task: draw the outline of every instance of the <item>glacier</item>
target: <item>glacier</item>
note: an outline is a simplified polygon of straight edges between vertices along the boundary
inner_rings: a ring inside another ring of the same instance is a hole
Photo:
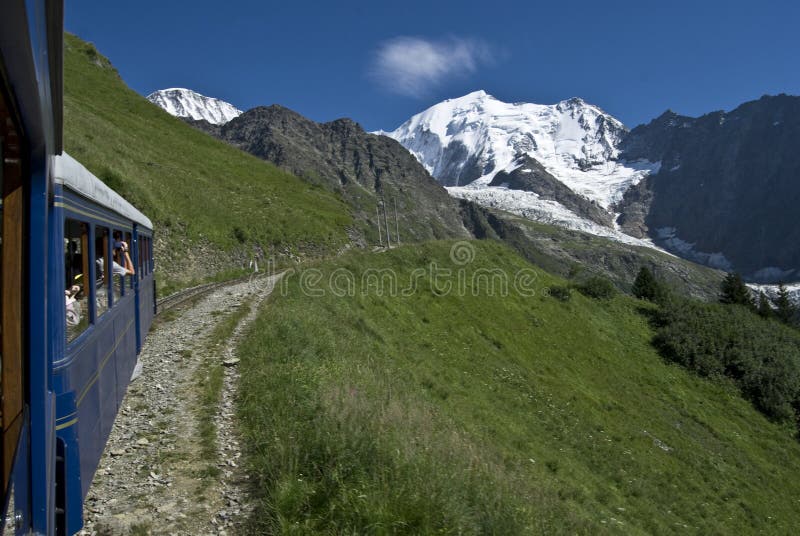
[[[459,187],[446,187],[447,192],[454,197],[471,201],[483,206],[503,210],[530,220],[562,227],[612,239],[619,242],[631,245],[652,248],[668,254],[672,254],[658,247],[649,239],[639,239],[626,234],[614,228],[605,227],[578,215],[554,200],[543,199],[536,193],[512,189],[502,186],[484,187],[473,183],[467,186]]]
[[[480,89],[459,98],[445,100],[413,116],[393,131],[378,131],[374,133],[391,137],[407,148],[428,171],[455,197],[470,200],[482,205],[507,211],[535,221],[549,223],[606,237],[629,244],[659,249],[651,240],[634,238],[620,231],[616,223],[615,204],[621,201],[625,192],[649,175],[660,171],[660,162],[621,160],[619,146],[628,130],[621,122],[598,107],[576,97],[550,105],[503,102]],[[613,223],[607,227],[584,218],[551,199],[544,199],[532,192],[489,185],[500,170],[509,173],[522,165],[522,154],[537,160],[548,172],[574,192],[596,203],[611,214]]]

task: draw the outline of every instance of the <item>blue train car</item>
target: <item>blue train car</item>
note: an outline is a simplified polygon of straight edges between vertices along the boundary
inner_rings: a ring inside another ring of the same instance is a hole
[[[61,0],[3,0],[0,4],[0,234],[0,412],[1,423],[0,460],[5,534],[73,534],[82,527],[82,505],[155,312],[154,261],[152,247],[153,227],[151,221],[62,150],[62,84],[63,6]]]
[[[49,280],[65,282],[60,289],[55,284],[48,305],[48,315],[51,320],[50,335],[53,339],[52,385],[56,398],[56,525],[67,527],[67,533],[73,533],[82,527],[82,505],[135,366],[136,358],[153,318],[152,227],[150,220],[70,157],[65,154],[56,157],[53,173],[54,185],[51,207],[50,248],[62,262],[50,262]]]

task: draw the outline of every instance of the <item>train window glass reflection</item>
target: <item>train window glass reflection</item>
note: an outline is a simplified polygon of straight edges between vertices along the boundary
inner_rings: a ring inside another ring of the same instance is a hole
[[[96,279],[95,290],[96,316],[98,319],[109,307],[109,300],[108,283],[110,280],[110,263],[105,262],[108,256],[109,246],[109,229],[102,227],[95,227],[95,275]]]
[[[64,227],[65,296],[67,342],[72,341],[89,327],[88,286],[88,224],[74,220],[66,219]]]

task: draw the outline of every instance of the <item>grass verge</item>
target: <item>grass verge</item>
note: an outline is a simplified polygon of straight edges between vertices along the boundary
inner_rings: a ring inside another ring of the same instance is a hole
[[[251,520],[254,533],[592,533],[652,534],[690,530],[703,533],[789,533],[798,523],[800,451],[790,428],[767,421],[730,386],[704,380],[661,359],[651,344],[653,333],[640,309],[649,305],[621,295],[600,301],[575,293],[568,302],[549,297],[544,290],[565,282],[533,268],[504,246],[486,241],[470,243],[475,257],[465,265],[453,252],[458,243],[431,243],[372,255],[355,253],[315,265],[314,271],[287,275],[240,346],[241,378],[239,409],[258,509]],[[535,295],[488,293],[485,279],[474,276],[498,269],[515,277],[526,273]],[[362,283],[366,274],[395,274],[401,292],[348,291],[347,273]],[[444,277],[433,278],[431,267],[450,270],[451,292],[441,293]]]

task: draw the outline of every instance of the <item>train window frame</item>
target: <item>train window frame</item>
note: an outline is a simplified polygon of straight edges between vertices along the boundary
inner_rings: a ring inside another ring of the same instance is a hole
[[[151,237],[147,237],[146,252],[146,271],[148,275],[152,272],[152,253],[151,247],[152,241]]]
[[[148,258],[147,254],[148,242],[148,236],[141,236],[139,252],[141,262],[142,280],[149,274],[148,267]]]
[[[129,252],[134,252],[136,246],[134,242],[132,232],[130,231],[123,231],[123,237],[128,246]],[[133,274],[130,274],[129,281],[129,287],[132,291],[135,289],[136,273],[135,271]],[[133,260],[131,258],[131,263],[134,268],[136,268],[135,264],[133,264]],[[129,253],[130,256],[135,253]]]
[[[95,312],[94,317],[95,322],[112,307],[110,284],[110,265],[107,261],[110,251],[110,242],[108,239],[110,235],[110,229],[102,225],[95,225],[93,227],[94,261],[94,271],[92,279],[92,294]],[[105,308],[99,307],[98,296],[98,281],[102,281],[101,289],[104,285]],[[102,279],[98,278],[97,269],[99,259],[98,252],[103,253],[103,270]],[[98,240],[101,240],[99,249],[98,246]]]
[[[146,238],[141,235],[137,235],[136,246],[136,254],[137,260],[136,262],[138,271],[137,278],[139,281],[143,280],[145,275],[144,266],[143,245]]]
[[[0,84],[0,195],[2,199],[0,206],[0,478],[4,497],[8,496],[15,453],[21,435],[25,403],[25,385],[27,381],[24,359],[24,334],[28,327],[27,321],[23,316],[25,271],[28,266],[25,257],[26,236],[24,226],[27,217],[25,200],[26,190],[23,179],[23,169],[20,163],[20,138],[22,133],[19,129],[5,91],[5,84]],[[0,82],[5,82],[5,78],[0,74]]]
[[[124,237],[122,230],[117,227],[113,227],[110,241],[111,253],[109,259],[111,260],[112,298],[112,308],[117,302],[121,302],[125,295],[125,276],[120,274],[115,274],[113,269],[114,263],[120,264],[114,259],[114,244],[116,241],[115,234],[120,233],[120,238]],[[116,280],[118,276],[120,280]]]
[[[91,252],[89,247],[90,239],[90,226],[88,222],[69,217],[65,217],[63,230],[65,281],[64,324],[66,344],[71,344],[90,328],[92,324],[92,294],[91,284],[87,284],[87,280],[91,279],[89,256]],[[75,267],[76,255],[80,255],[78,261],[80,266]],[[77,275],[73,275],[77,270],[81,272]]]

